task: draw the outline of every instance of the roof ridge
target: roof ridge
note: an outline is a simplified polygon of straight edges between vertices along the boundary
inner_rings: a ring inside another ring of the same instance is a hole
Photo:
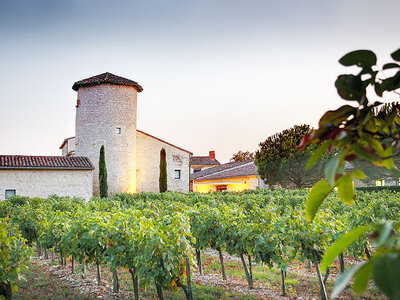
[[[138,92],[142,92],[143,88],[135,81],[116,75],[109,72],[105,72],[88,78],[83,79],[74,83],[72,87],[73,90],[77,91],[81,87],[85,87],[103,84],[109,84],[127,86],[135,87],[137,91]]]
[[[0,169],[82,169],[90,170],[94,169],[93,165],[90,161],[88,157],[82,156],[69,156],[71,157],[63,156],[51,156],[29,155],[0,155]]]
[[[241,167],[243,167],[247,165],[255,163],[253,161],[249,161],[249,162],[237,165],[230,168],[228,168],[218,171],[201,176],[195,179],[203,178],[205,177],[214,175],[219,174],[230,171],[237,169]]]

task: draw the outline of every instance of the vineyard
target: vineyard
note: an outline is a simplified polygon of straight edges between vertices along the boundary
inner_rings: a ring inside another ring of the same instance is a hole
[[[367,192],[357,192],[353,206],[349,206],[340,201],[334,192],[323,204],[313,223],[306,223],[305,206],[308,190],[289,190],[276,189],[237,193],[196,194],[166,193],[119,194],[108,198],[93,198],[88,202],[78,199],[63,198],[52,196],[47,199],[15,197],[0,203],[1,231],[1,244],[8,244],[6,256],[2,252],[1,273],[2,288],[10,293],[11,285],[32,254],[32,248],[47,257],[57,255],[61,264],[66,264],[67,257],[72,262],[70,271],[84,273],[87,266],[95,266],[99,285],[102,280],[101,266],[107,265],[113,275],[113,292],[119,292],[118,270],[124,270],[130,274],[135,299],[139,299],[140,290],[155,286],[159,300],[164,298],[163,291],[183,289],[187,299],[195,299],[191,286],[190,275],[195,265],[202,274],[201,252],[212,249],[218,254],[222,277],[226,279],[223,251],[239,259],[249,287],[254,287],[253,265],[257,264],[280,269],[282,294],[286,293],[285,279],[290,266],[294,261],[313,262],[316,271],[315,275],[322,288],[329,274],[329,267],[324,275],[320,273],[319,264],[328,247],[343,234],[355,228],[385,219],[397,222],[400,218],[400,203],[398,193],[389,191]],[[364,235],[349,247],[346,253],[341,253],[339,257],[341,273],[346,269],[344,257],[349,256],[361,259],[369,258],[373,251],[368,236]]]

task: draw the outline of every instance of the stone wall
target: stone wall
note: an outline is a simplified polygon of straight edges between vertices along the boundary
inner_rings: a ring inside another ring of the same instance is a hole
[[[172,191],[189,192],[189,163],[190,155],[189,153],[160,140],[147,134],[137,131],[137,150],[136,162],[137,170],[137,192],[159,192],[159,172],[160,152],[162,148],[165,148],[167,161],[167,183],[168,191]],[[174,170],[181,170],[181,179],[174,179]]]
[[[69,138],[61,150],[62,150],[62,156],[66,156],[70,153],[75,151],[75,138]]]
[[[127,192],[132,193],[136,192],[136,126],[137,104],[137,91],[135,87],[105,84],[95,86],[81,87],[78,91],[78,100],[79,105],[76,110],[75,156],[88,156],[95,168],[93,178],[93,192],[96,196],[99,192],[98,175],[98,170],[99,152],[102,145],[105,145],[105,154],[108,180],[109,194],[113,194],[119,192]]]
[[[92,195],[93,171],[89,170],[0,170],[0,199],[5,199],[5,190],[15,189],[17,195],[33,197],[47,197],[54,194],[61,196],[80,197],[88,200]]]

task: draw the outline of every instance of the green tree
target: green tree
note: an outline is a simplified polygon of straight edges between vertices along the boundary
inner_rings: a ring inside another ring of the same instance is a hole
[[[308,159],[316,148],[315,145],[310,145],[304,153],[298,149],[297,146],[303,137],[312,131],[309,125],[295,125],[295,126],[267,138],[265,142],[260,143],[260,148],[255,155],[255,161],[258,167],[258,172],[265,183],[272,187],[277,184],[287,188],[296,188],[311,187],[314,183],[323,178],[323,170],[325,161],[322,160],[310,170],[304,170]]]
[[[346,104],[333,111],[327,111],[320,119],[318,129],[301,140],[300,147],[304,149],[311,143],[317,144],[322,143],[318,149],[310,159],[307,166],[312,166],[328,148],[333,146],[340,150],[338,154],[331,158],[325,169],[325,178],[314,185],[309,194],[306,204],[306,216],[308,221],[312,222],[320,206],[326,197],[336,188],[340,199],[347,204],[352,204],[354,196],[353,179],[365,179],[365,174],[359,169],[346,170],[344,167],[347,162],[351,162],[358,158],[365,162],[385,169],[395,177],[400,177],[400,172],[393,159],[400,154],[398,144],[400,140],[400,103],[394,103],[389,105],[379,101],[369,102],[370,95],[375,91],[374,99],[388,95],[399,95],[400,83],[400,49],[390,55],[394,61],[384,64],[381,68],[377,66],[377,57],[371,50],[360,50],[351,52],[342,57],[338,62],[345,66],[356,66],[362,69],[357,74],[345,74],[338,76],[335,85],[341,98],[351,102],[355,106]],[[336,287],[331,296],[335,298],[353,276],[355,277],[353,287],[355,291],[361,293],[367,288],[369,279],[372,277],[376,285],[391,299],[400,299],[400,245],[399,224],[393,224],[387,220],[363,226],[346,233],[327,251],[321,264],[322,269],[326,269],[333,260],[356,240],[368,232],[372,232],[369,236],[376,250],[371,259],[352,268],[338,278]]]
[[[104,145],[102,145],[100,150],[99,163],[99,182],[100,196],[101,198],[105,198],[108,197],[108,191],[107,176],[107,172],[105,158],[105,152]]]
[[[167,190],[167,167],[166,156],[166,152],[164,148],[162,148],[160,152],[160,167],[159,184],[159,188],[160,192],[166,192]]]
[[[242,152],[240,149],[238,152],[234,153],[230,160],[232,162],[237,162],[250,161],[254,160],[254,153],[253,153],[249,151]]]

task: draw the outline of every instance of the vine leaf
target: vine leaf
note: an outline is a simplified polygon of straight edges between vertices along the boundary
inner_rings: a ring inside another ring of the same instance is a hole
[[[328,182],[325,178],[315,184],[312,188],[310,192],[306,201],[306,218],[308,222],[312,222],[319,208],[323,201],[326,197],[333,189],[333,188]]]
[[[357,179],[361,180],[366,178],[366,175],[359,169],[357,169],[353,171],[353,176]]]
[[[360,293],[364,292],[368,285],[369,280],[371,272],[372,272],[374,264],[374,260],[373,259],[363,264],[362,265],[357,271],[354,276],[354,280],[353,289],[355,292]]]
[[[373,278],[376,285],[387,295],[389,299],[400,299],[400,284],[399,286],[400,278],[400,253],[388,253],[383,255],[382,255],[377,258],[373,268]]]
[[[338,195],[341,200],[347,204],[351,204],[353,201],[354,196],[354,192],[352,176],[350,175],[343,175],[337,182],[337,189]]]
[[[334,186],[335,178],[336,171],[339,166],[340,158],[340,153],[330,159],[326,166],[324,171],[327,182],[332,186]]]
[[[318,160],[326,151],[333,142],[333,140],[330,140],[323,142],[320,147],[313,152],[309,159],[305,168],[307,170],[313,166]]]
[[[394,68],[400,68],[400,65],[399,65],[395,63],[388,63],[384,65],[383,65],[382,69],[384,70]]]
[[[365,68],[366,67],[370,67],[376,64],[377,60],[375,53],[369,50],[357,50],[349,53],[343,56],[339,61],[339,63],[345,66],[350,66],[357,65],[357,66]],[[396,52],[391,55],[395,59],[393,56]],[[399,55],[400,57],[400,52]]]
[[[400,61],[400,49],[398,49],[398,50],[392,53],[391,56],[394,60],[399,61]]]
[[[362,264],[360,264],[353,267],[344,273],[339,275],[337,279],[336,284],[330,296],[332,300],[333,299],[336,298],[339,294],[346,286],[355,273],[364,265]]]
[[[327,268],[334,260],[339,254],[343,252],[356,240],[361,236],[371,229],[371,226],[366,225],[366,226],[359,227],[344,234],[330,247],[324,256],[322,261],[321,264],[321,270],[322,272],[326,270]]]

